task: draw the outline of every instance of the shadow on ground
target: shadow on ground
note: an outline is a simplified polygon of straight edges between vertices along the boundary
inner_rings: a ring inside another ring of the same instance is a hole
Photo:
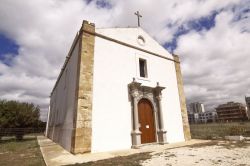
[[[174,154],[168,153],[168,150],[172,149],[176,149],[185,147],[192,148],[202,148],[210,146],[217,146],[223,149],[224,148],[228,149],[241,148],[246,148],[250,147],[250,142],[248,141],[232,141],[216,140],[212,140],[214,141],[203,143],[202,143],[191,145],[184,146],[176,148],[169,148],[164,150],[163,152],[155,153],[150,152],[135,154],[127,156],[120,157],[116,157],[109,159],[101,160],[90,162],[78,164],[68,165],[69,166],[111,166],[115,165],[124,166],[139,166],[144,161],[152,158],[153,157],[162,155],[164,152],[164,157],[170,159],[168,158],[174,157],[178,157]]]
[[[144,152],[146,153],[132,154],[134,155],[125,156],[121,156],[108,159],[95,161],[91,162],[83,163],[79,164],[67,165],[68,166],[139,166],[141,161],[143,161],[151,158],[152,157],[151,152]]]

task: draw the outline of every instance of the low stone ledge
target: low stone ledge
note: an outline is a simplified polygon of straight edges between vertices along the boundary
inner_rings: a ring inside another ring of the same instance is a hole
[[[225,139],[231,141],[242,141],[246,139],[242,136],[225,136]]]

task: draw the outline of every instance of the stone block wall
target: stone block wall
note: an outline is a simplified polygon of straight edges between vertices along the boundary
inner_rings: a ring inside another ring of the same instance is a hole
[[[95,33],[95,25],[84,20],[83,23],[80,34],[80,46],[78,70],[79,78],[78,82],[77,99],[77,103],[74,122],[74,132],[72,138],[72,147],[71,152],[75,154],[78,153],[82,153],[91,152],[91,148],[92,122],[92,103],[93,75],[94,53],[94,49],[95,37],[86,32],[86,31]]]
[[[180,101],[181,111],[183,127],[184,136],[185,140],[190,140],[191,138],[189,125],[188,121],[188,117],[186,104],[186,100],[184,92],[183,82],[182,77],[180,64],[179,57],[177,55],[173,55],[175,62],[176,60],[175,65],[176,73],[178,89],[179,93],[179,97]]]

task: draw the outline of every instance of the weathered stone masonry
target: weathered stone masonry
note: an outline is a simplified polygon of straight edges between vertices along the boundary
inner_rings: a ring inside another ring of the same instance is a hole
[[[183,128],[185,140],[189,140],[191,139],[189,123],[188,122],[188,117],[187,112],[186,101],[184,93],[183,83],[180,64],[179,58],[177,55],[173,55],[175,61],[179,63],[175,63],[175,65],[177,81],[179,96],[180,103],[181,109],[182,120],[183,124]]]
[[[83,31],[95,32],[95,25],[86,21],[84,21],[79,35],[80,45],[79,57],[78,72],[79,78],[77,82],[76,99],[76,103],[74,124],[74,129],[72,135],[72,143],[71,152],[75,154],[80,153],[91,152],[92,122],[92,104],[93,82],[93,76],[94,54],[94,50],[95,36],[89,34]]]

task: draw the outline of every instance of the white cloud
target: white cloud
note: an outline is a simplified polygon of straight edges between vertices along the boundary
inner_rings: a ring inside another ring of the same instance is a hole
[[[249,93],[250,79],[249,68],[250,60],[249,56],[250,50],[249,44],[250,40],[250,32],[242,32],[242,29],[246,29],[250,30],[249,22],[250,18],[244,18],[249,21],[235,20],[235,16],[239,13],[230,9],[223,11],[216,16],[215,23],[215,27],[214,27],[208,31],[203,31],[199,33],[193,31],[181,37],[178,42],[178,49],[175,51],[183,57],[183,74],[186,85],[185,89],[189,100],[191,101],[200,100],[209,106],[209,108],[216,106],[217,104],[232,100],[243,102],[245,94]]]
[[[133,13],[138,10],[142,15],[142,27],[158,40],[159,42],[164,43],[172,40],[173,36],[181,25],[185,26],[187,22],[210,15],[214,11],[220,11],[246,1],[234,0],[221,1],[215,0],[173,0],[169,1],[161,0],[157,1],[149,0],[129,0],[125,1],[121,0],[114,0],[106,1],[111,4],[112,8],[101,8],[96,5],[96,0],[91,1],[88,5],[84,0],[27,0],[23,1],[9,0],[2,0],[0,3],[0,32],[12,39],[19,45],[18,55],[12,61],[11,66],[7,66],[0,62],[0,94],[2,98],[13,99],[32,102],[41,105],[43,111],[48,106],[49,96],[58,74],[75,35],[79,29],[83,19],[96,23],[96,27],[109,27],[120,26],[124,27],[137,25],[137,20]],[[216,27],[210,30],[199,33],[193,31],[181,37],[177,51],[183,58],[183,72],[187,85],[186,89],[188,98],[193,99],[198,98],[202,96],[212,102],[211,95],[217,94],[218,99],[226,97],[219,94],[225,84],[225,93],[229,91],[227,88],[238,88],[234,82],[227,83],[229,79],[236,81],[245,77],[250,81],[245,73],[246,65],[250,61],[247,57],[249,50],[246,45],[249,40],[249,32],[243,34],[239,32],[246,30],[249,22],[244,20],[233,22],[231,20],[235,13],[239,14],[242,8],[234,9],[239,11],[232,13],[224,11],[216,17]],[[201,93],[193,94],[193,88]],[[219,82],[217,85],[213,84],[212,79]],[[235,77],[230,74],[237,70]],[[249,85],[242,82],[241,85],[245,86]],[[192,81],[192,79],[198,80],[198,83]],[[208,74],[210,80],[205,79]],[[245,57],[244,63],[240,60]],[[237,92],[242,92],[246,89],[242,89]],[[240,93],[233,96],[239,97]],[[191,70],[191,66],[195,71]]]

